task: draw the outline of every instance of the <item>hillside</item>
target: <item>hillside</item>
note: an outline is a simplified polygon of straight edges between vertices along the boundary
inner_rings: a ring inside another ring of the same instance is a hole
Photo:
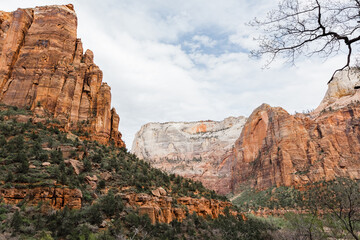
[[[58,131],[63,127],[59,121],[49,116],[40,118],[28,110],[1,105],[0,110],[0,218],[0,236],[8,237],[15,236],[27,239],[31,238],[78,239],[93,237],[90,239],[112,239],[117,236],[130,237],[138,234],[137,238],[161,239],[165,236],[190,239],[227,239],[228,229],[233,228],[230,237],[244,236],[248,239],[259,238],[266,235],[264,230],[273,227],[254,220],[244,222],[243,215],[237,214],[232,205],[226,199],[203,187],[202,184],[173,174],[169,175],[152,167],[147,163],[138,159],[124,148],[119,148],[114,145],[108,146],[92,141],[82,140],[73,133]],[[260,228],[254,227],[261,224]]]

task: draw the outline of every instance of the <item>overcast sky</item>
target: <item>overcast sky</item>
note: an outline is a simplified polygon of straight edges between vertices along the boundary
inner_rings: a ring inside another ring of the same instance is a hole
[[[78,17],[78,37],[82,39],[84,47],[94,51],[95,63],[103,70],[104,80],[112,87],[112,104],[120,115],[120,128],[128,148],[131,148],[133,137],[143,124],[150,122],[221,120],[230,116],[249,116],[256,107],[263,103],[267,103],[273,106],[281,106],[291,113],[316,108],[325,94],[327,88],[326,84],[335,69],[345,63],[344,55],[325,61],[321,59],[300,59],[295,67],[284,65],[279,61],[270,66],[270,69],[262,69],[264,61],[248,58],[249,49],[256,47],[253,37],[261,34],[244,24],[256,17],[261,17],[268,11],[277,6],[275,0],[106,0],[74,0],[73,3]],[[68,4],[70,1],[32,0],[1,0],[1,10],[12,11],[19,7],[23,8],[54,4]]]

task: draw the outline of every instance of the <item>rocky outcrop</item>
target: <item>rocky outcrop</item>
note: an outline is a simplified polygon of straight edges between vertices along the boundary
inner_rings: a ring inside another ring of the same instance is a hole
[[[230,192],[230,176],[231,162],[227,161],[236,140],[239,136],[246,119],[245,117],[230,117],[220,121],[181,122],[159,123],[149,123],[143,126],[140,131],[136,134],[131,151],[140,158],[150,162],[152,166],[164,170],[169,173],[173,173],[201,181],[205,186],[218,192],[224,194]]]
[[[359,80],[360,73],[359,69],[355,68],[350,69],[341,71],[336,73],[332,81],[328,84],[328,89],[322,101],[318,107],[310,114],[313,116],[317,116],[322,112],[328,110],[335,110],[346,106],[351,103],[356,102],[360,102],[360,91],[356,90],[360,88],[360,78]]]
[[[181,221],[186,218],[187,214],[191,214],[194,212],[199,216],[205,217],[209,216],[216,219],[220,214],[224,214],[225,207],[229,208],[233,205],[229,202],[225,202],[217,200],[210,200],[203,198],[200,199],[188,197],[174,198],[168,196],[165,190],[160,188],[158,196],[154,195],[150,195],[143,193],[119,193],[126,206],[139,210],[139,214],[144,215],[148,215],[152,223],[169,223],[175,219]],[[25,184],[22,188],[0,188],[0,199],[2,199],[5,204],[15,205],[25,200],[28,206],[36,206],[41,203],[55,210],[62,209],[66,206],[70,209],[80,209],[82,206],[82,192],[78,189],[72,189],[62,186],[28,188]]]
[[[359,155],[360,147],[360,104],[354,103],[337,110],[327,111],[314,118],[300,114],[294,116],[287,113],[284,109],[263,104],[252,113],[245,125],[240,137],[236,142],[231,158],[234,165],[232,172],[232,192],[240,192],[244,185],[262,189],[272,186],[284,186],[299,185],[324,180],[330,180],[336,177],[349,177],[355,179],[360,179],[360,159]]]
[[[72,5],[52,6],[38,7],[31,9],[19,9],[12,13],[0,12],[0,22],[1,26],[0,33],[0,102],[9,105],[34,109],[41,107],[45,111],[67,124],[67,129],[79,128],[79,124],[87,124],[84,130],[88,131],[94,139],[104,143],[112,141],[119,146],[125,146],[118,131],[119,117],[114,109],[111,109],[111,89],[106,83],[102,83],[102,72],[93,60],[93,53],[88,49],[84,54],[81,40],[77,38],[77,18]]]
[[[191,214],[195,212],[198,216],[216,218],[221,214],[223,214],[226,207],[230,208],[233,205],[229,202],[224,202],[212,199],[210,200],[203,198],[199,199],[188,197],[182,197],[177,199],[167,196],[151,196],[147,194],[138,194],[134,193],[128,194],[123,193],[121,196],[127,206],[134,207],[139,209],[139,214],[144,215],[148,215],[153,225],[157,222],[162,223],[169,223],[174,220],[181,221],[186,218],[187,214]]]
[[[82,205],[82,192],[78,189],[71,189],[64,187],[43,187],[29,188],[24,185],[24,188],[19,189],[15,188],[10,188],[8,189],[4,188],[0,189],[0,199],[3,199],[4,204],[10,204],[14,205],[19,203],[25,200],[28,205],[36,206],[41,202],[48,203],[51,208],[56,209],[62,209],[66,206],[71,209],[80,209]]]

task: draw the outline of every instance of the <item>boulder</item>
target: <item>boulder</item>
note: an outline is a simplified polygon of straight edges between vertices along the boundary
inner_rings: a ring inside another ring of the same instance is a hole
[[[69,166],[73,166],[72,167],[76,175],[78,175],[84,170],[84,166],[83,162],[78,161],[78,160],[71,159],[69,160],[64,160],[64,163]]]

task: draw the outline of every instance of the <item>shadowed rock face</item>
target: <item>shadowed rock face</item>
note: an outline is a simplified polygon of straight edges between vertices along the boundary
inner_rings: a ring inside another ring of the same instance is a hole
[[[230,192],[230,180],[231,164],[228,160],[232,147],[239,136],[242,128],[246,120],[244,117],[230,117],[221,121],[181,122],[159,123],[151,123],[144,125],[135,137],[132,148],[132,152],[140,158],[150,162],[153,167],[162,169],[169,173],[173,173],[201,181],[207,187],[214,190],[218,193],[225,194]]]
[[[72,5],[52,6],[38,7],[31,9],[19,9],[12,13],[0,12],[0,22],[1,26],[0,33],[0,102],[5,104],[34,109],[40,106],[46,111],[52,114],[67,125],[68,129],[75,128],[77,122],[88,122],[88,130],[95,140],[105,143],[112,139],[118,146],[125,146],[118,131],[119,117],[114,109],[111,110],[111,93],[110,88],[106,83],[102,83],[103,73],[93,61],[93,53],[88,49],[84,55],[81,40],[77,38],[77,18]]]

